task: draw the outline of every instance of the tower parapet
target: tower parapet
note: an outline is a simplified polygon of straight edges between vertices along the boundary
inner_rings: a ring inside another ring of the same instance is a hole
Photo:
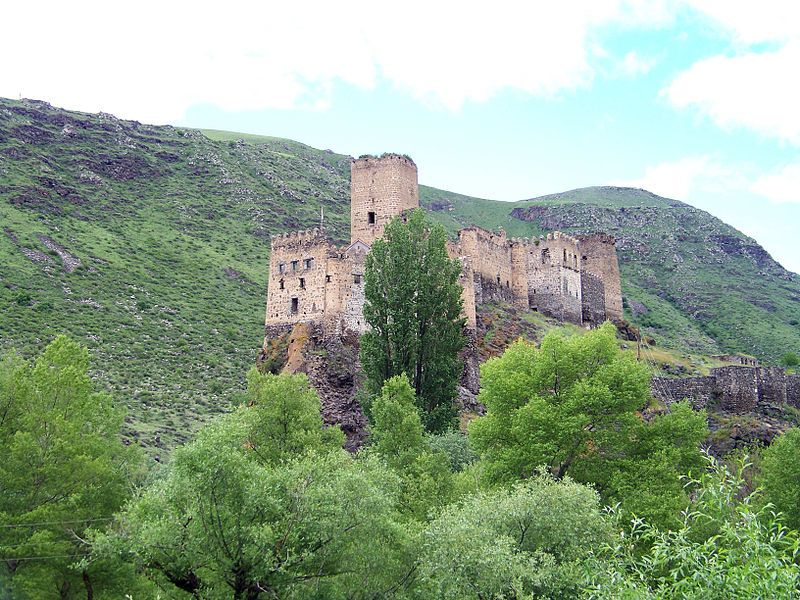
[[[351,243],[359,240],[370,246],[374,241],[382,236],[386,225],[395,217],[405,212],[419,207],[418,176],[416,164],[408,157],[396,154],[385,154],[380,157],[366,156],[351,161]]]

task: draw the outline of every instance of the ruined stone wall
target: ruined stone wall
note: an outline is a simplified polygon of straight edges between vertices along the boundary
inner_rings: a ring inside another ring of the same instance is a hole
[[[382,236],[385,227],[391,219],[401,214],[405,211],[419,207],[419,200],[417,167],[411,159],[397,155],[386,155],[382,157],[367,157],[356,159],[351,162],[351,243],[360,240],[369,245]]]
[[[322,319],[325,312],[325,286],[328,256],[335,250],[329,240],[325,238],[321,229],[316,229],[290,233],[273,237],[271,243],[270,266],[267,297],[266,325],[273,325],[302,322]]]
[[[750,369],[756,371],[758,380],[758,403],[761,405],[782,405],[787,403],[787,384],[785,371],[779,367],[759,367],[755,369]]]
[[[582,318],[584,323],[588,323],[592,326],[598,326],[604,322],[606,317],[605,304],[605,292],[603,282],[599,277],[584,271],[581,275],[581,284]]]
[[[716,390],[720,397],[720,407],[724,410],[731,412],[747,412],[754,411],[758,404],[759,393],[758,388],[758,372],[754,369],[735,367],[723,367],[710,370],[716,381]]]
[[[729,354],[725,355],[719,355],[711,357],[721,361],[746,366],[755,367],[759,367],[759,361],[755,357],[739,354]]]
[[[528,246],[527,261],[528,302],[530,307],[554,318],[582,324],[582,290],[581,275],[578,266],[577,239],[559,232],[555,232]]]
[[[712,397],[717,400],[721,409],[733,413],[742,413],[768,409],[788,404],[796,405],[800,400],[800,377],[786,375],[785,371],[778,367],[762,367],[754,368],[737,365],[712,369],[709,377],[677,378],[654,377],[651,386],[653,395],[667,403],[690,397],[695,408],[703,408]]]
[[[714,377],[673,378],[663,377],[654,377],[651,382],[651,391],[654,397],[662,401],[667,405],[684,400],[689,400],[693,407],[698,410],[706,407],[709,401],[715,397],[716,391],[716,381]]]
[[[528,263],[535,254],[535,245],[528,240],[524,239],[514,239],[511,243],[511,267],[512,275],[511,290],[515,305],[521,308],[525,309],[530,307],[528,272]]]
[[[800,374],[786,376],[787,396],[787,403],[795,407],[800,408]]]
[[[460,255],[469,258],[474,273],[481,278],[483,291],[482,298],[484,302],[492,300],[514,301],[511,288],[512,274],[511,246],[504,232],[496,233],[488,231],[478,227],[470,227],[459,231],[459,239],[458,243]]]
[[[607,318],[614,320],[621,320],[623,316],[620,271],[617,256],[614,237],[606,234],[594,234],[580,237],[578,241],[579,263],[581,271],[589,273],[597,277],[603,282],[605,295],[605,309]]]

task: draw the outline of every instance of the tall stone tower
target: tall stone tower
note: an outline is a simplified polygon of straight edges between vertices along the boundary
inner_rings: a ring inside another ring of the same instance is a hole
[[[419,208],[418,178],[416,165],[410,158],[394,154],[386,154],[380,157],[362,157],[351,162],[351,243],[359,240],[371,246],[374,241],[382,236],[386,225],[391,219],[407,210]]]

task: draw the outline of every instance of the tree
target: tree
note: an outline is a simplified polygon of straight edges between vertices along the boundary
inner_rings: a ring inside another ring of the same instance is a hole
[[[341,448],[344,442],[344,436],[339,427],[323,427],[320,400],[304,374],[284,375],[261,374],[254,366],[248,374],[247,402],[251,410],[240,410],[239,414],[246,432],[248,446],[262,464],[276,464],[312,451]]]
[[[800,429],[792,428],[773,440],[772,444],[764,450],[763,454],[761,478],[766,500],[774,505],[776,509],[783,513],[786,523],[794,529],[800,530]]]
[[[800,575],[796,563],[800,549],[797,532],[788,530],[760,500],[757,491],[749,495],[742,493],[746,485],[743,476],[746,462],[740,462],[736,471],[732,472],[711,457],[707,457],[709,469],[699,477],[687,482],[695,490],[688,510],[684,511],[679,526],[668,530],[659,528],[641,519],[635,519],[631,525],[622,522],[617,512],[617,526],[624,532],[613,543],[600,545],[595,554],[596,559],[587,561],[589,598],[609,600],[620,598],[661,600],[695,598],[727,598],[736,599],[765,598],[787,599],[796,598]]]
[[[557,481],[546,473],[537,473],[532,478],[510,487],[481,492],[445,509],[424,531],[420,545],[419,585],[421,597],[450,599],[517,598],[561,598],[578,597],[581,592],[573,573],[594,547],[609,540],[611,531],[601,512],[597,492],[568,478]]]
[[[614,325],[607,323],[592,332],[569,337],[557,332],[548,333],[539,347],[522,340],[510,346],[502,356],[486,362],[481,371],[482,388],[479,398],[487,408],[487,413],[470,424],[470,439],[484,461],[487,477],[493,482],[512,481],[530,476],[543,464],[557,479],[569,473],[576,480],[597,485],[605,499],[622,502],[630,511],[653,516],[667,505],[676,510],[666,511],[674,517],[686,499],[678,477],[702,464],[698,444],[707,434],[704,415],[684,405],[673,406],[671,412],[645,423],[639,413],[651,401],[648,369],[629,354],[618,349]]]
[[[430,510],[443,507],[451,500],[453,492],[453,481],[449,466],[449,457],[443,453],[432,450],[427,441],[418,411],[414,402],[414,392],[404,374],[388,379],[372,405],[371,444],[366,453],[376,455],[383,459],[392,470],[400,476],[401,486],[401,507],[403,512],[419,520],[426,519]]]
[[[440,225],[428,222],[420,209],[412,212],[406,221],[396,217],[386,228],[383,238],[375,241],[366,259],[364,317],[370,328],[361,338],[360,357],[370,391],[376,395],[388,378],[405,373],[411,382],[426,430],[433,432],[450,428],[455,414],[454,401],[458,379],[462,366],[457,355],[464,345],[461,288],[458,282],[460,267],[458,261],[448,257],[445,245],[446,233]]]
[[[787,352],[781,356],[780,361],[781,365],[788,368],[800,366],[800,355],[795,352]]]
[[[132,493],[132,480],[141,459],[135,448],[123,445],[120,436],[123,415],[108,394],[95,392],[88,374],[89,355],[86,348],[60,335],[45,350],[32,366],[13,354],[0,361],[0,535],[0,565],[10,577],[11,585],[21,596],[71,598],[81,595],[91,600],[94,594],[113,588],[114,580],[122,580],[124,568],[106,563],[98,564],[90,560],[89,529],[103,526]]]
[[[329,439],[320,419],[318,402],[303,376],[250,375],[251,404],[202,429],[196,440],[175,451],[167,471],[124,509],[111,534],[99,536],[95,543],[101,556],[126,556],[161,585],[195,595],[253,600],[259,598],[373,598],[386,596],[408,578],[412,564],[408,532],[398,515],[399,482],[395,474],[377,459],[356,459],[341,449],[341,432]]]

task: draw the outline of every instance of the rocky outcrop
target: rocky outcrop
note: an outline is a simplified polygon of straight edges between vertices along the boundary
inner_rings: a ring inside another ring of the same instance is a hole
[[[269,341],[258,354],[258,367],[265,371],[292,373],[304,373],[320,397],[323,420],[328,425],[339,424],[346,437],[345,448],[353,452],[361,446],[366,436],[367,422],[356,395],[359,386],[361,369],[358,359],[358,338],[342,338],[335,336],[325,336],[321,326],[308,323],[300,323],[293,326],[269,326],[265,337]]]

